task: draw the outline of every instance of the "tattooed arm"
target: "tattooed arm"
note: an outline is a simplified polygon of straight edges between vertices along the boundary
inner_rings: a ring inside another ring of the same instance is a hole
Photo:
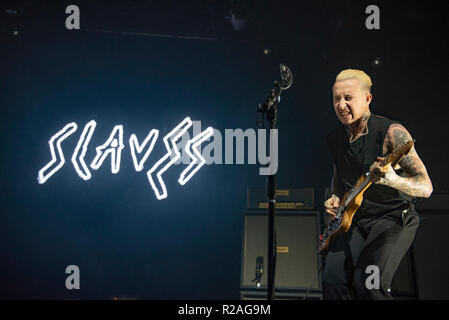
[[[428,198],[431,194],[433,190],[432,184],[424,165],[413,146],[409,153],[404,156],[398,164],[402,169],[406,175],[403,177],[396,174],[390,164],[381,170],[380,163],[384,158],[378,158],[378,161],[374,163],[370,170],[373,174],[375,183],[387,185],[413,197],[421,197]],[[392,124],[389,128],[385,137],[384,146],[389,153],[399,145],[407,141],[412,140],[412,138],[408,131],[400,124]]]

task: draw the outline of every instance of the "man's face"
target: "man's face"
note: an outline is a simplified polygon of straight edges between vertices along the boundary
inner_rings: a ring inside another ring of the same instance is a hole
[[[338,118],[343,124],[347,126],[352,124],[359,120],[363,115],[367,114],[372,97],[370,93],[362,89],[358,79],[347,79],[349,80],[337,81],[333,87],[333,99],[334,109]]]

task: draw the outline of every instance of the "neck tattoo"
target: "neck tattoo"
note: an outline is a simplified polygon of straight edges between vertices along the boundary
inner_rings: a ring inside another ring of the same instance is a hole
[[[369,112],[365,114],[354,123],[346,127],[349,135],[349,141],[350,143],[357,139],[359,137],[368,133],[367,123],[370,117],[370,113]]]

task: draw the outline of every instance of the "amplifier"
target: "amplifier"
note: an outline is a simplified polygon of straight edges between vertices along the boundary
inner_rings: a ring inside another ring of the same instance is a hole
[[[276,191],[276,201],[275,208],[278,209],[303,210],[312,210],[315,208],[314,203],[314,188],[278,188]],[[266,188],[247,188],[247,209],[264,209],[268,208],[267,199],[267,192]]]
[[[277,251],[275,274],[275,289],[294,292],[303,294],[308,289],[311,294],[321,293],[321,281],[319,271],[320,258],[318,254],[319,212],[311,210],[295,210],[289,211],[285,210],[276,213],[276,241]],[[266,291],[267,284],[268,242],[268,215],[266,210],[248,210],[244,215],[242,247],[241,290],[258,291]]]

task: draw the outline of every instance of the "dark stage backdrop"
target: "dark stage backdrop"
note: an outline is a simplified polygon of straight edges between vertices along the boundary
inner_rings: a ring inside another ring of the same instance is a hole
[[[329,130],[338,124],[332,109],[331,87],[335,76],[343,67],[363,68],[374,81],[372,111],[401,121],[416,139],[416,147],[428,169],[436,190],[447,191],[448,136],[447,79],[447,39],[441,13],[422,5],[398,6],[383,4],[381,30],[369,31],[364,28],[364,4],[344,2],[345,9],[335,10],[326,0],[306,5],[276,5],[266,0],[257,7],[253,28],[237,33],[220,13],[220,7],[205,1],[194,1],[215,10],[212,19],[218,20],[212,39],[195,39],[119,33],[117,30],[143,30],[145,23],[130,29],[133,14],[121,18],[129,24],[113,18],[125,13],[126,3],[112,2],[108,8],[112,18],[100,12],[102,1],[96,7],[80,0],[81,30],[65,30],[65,8],[70,2],[31,4],[26,16],[2,25],[0,99],[0,298],[63,299],[109,299],[114,297],[144,299],[239,299],[243,214],[245,210],[247,187],[265,187],[265,177],[258,175],[259,165],[206,165],[183,187],[176,180],[186,165],[173,166],[164,176],[168,192],[168,199],[157,201],[145,175],[150,166],[165,153],[161,138],[186,116],[219,130],[256,128],[256,106],[265,100],[273,81],[279,79],[279,63],[285,63],[293,72],[294,84],[283,96],[279,112],[279,158],[278,185],[285,187],[315,187],[317,209],[321,211],[324,189],[330,182],[332,164],[324,139]],[[95,157],[95,147],[105,142],[115,124],[123,124],[125,145],[119,174],[111,175],[109,158],[86,182],[78,176],[69,160],[84,125],[93,118],[98,124],[86,154],[86,164]],[[51,159],[48,144],[49,138],[70,121],[78,124],[78,131],[62,143],[67,163],[43,185],[37,183],[37,172]],[[152,128],[160,130],[159,139],[142,172],[135,172],[127,142],[132,132],[142,140]],[[80,270],[80,290],[67,291],[65,267],[76,264]],[[163,34],[183,35],[183,29],[168,17]],[[381,66],[372,65],[374,57],[381,57]],[[153,8],[150,17],[158,16]]]

